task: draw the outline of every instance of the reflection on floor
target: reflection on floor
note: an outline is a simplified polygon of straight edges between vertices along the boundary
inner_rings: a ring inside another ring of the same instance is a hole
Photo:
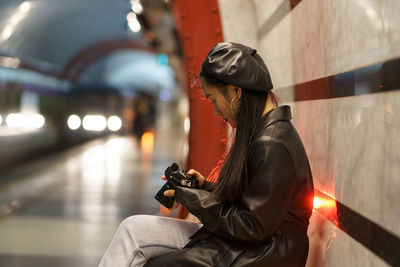
[[[94,141],[73,149],[65,153],[48,158],[6,174],[8,179],[15,177],[14,182],[0,186],[0,266],[96,266],[107,247],[118,225],[125,217],[135,214],[159,214],[159,205],[154,199],[154,195],[164,182],[160,178],[165,168],[173,161],[179,160],[179,150],[176,146],[182,139],[175,142],[172,133],[161,132],[155,135],[154,150],[142,150],[142,146],[131,136],[111,137]]]

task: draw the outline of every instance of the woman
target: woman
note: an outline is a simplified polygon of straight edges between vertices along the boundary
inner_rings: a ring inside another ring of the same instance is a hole
[[[203,94],[213,104],[215,114],[236,128],[234,143],[221,168],[217,185],[206,182],[203,176],[195,170],[190,170],[189,174],[196,176],[202,189],[192,189],[180,187],[164,193],[170,196],[174,195],[176,201],[184,206],[200,220],[201,224],[172,219],[149,216],[135,217],[121,225],[110,247],[100,265],[105,266],[107,261],[113,266],[211,266],[305,266],[308,250],[307,226],[312,211],[313,189],[312,177],[306,154],[299,136],[290,122],[291,114],[289,106],[277,106],[274,96],[270,91],[273,87],[267,67],[255,50],[237,43],[220,43],[211,49],[202,66],[200,77]],[[116,256],[123,258],[124,265],[117,265]],[[149,231],[153,237],[146,237]]]

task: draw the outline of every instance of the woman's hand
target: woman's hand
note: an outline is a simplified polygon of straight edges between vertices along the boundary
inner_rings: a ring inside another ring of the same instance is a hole
[[[190,169],[186,174],[195,177],[199,182],[199,186],[201,187],[203,184],[205,180],[204,176],[200,173],[197,171],[193,169]],[[174,197],[175,190],[173,189],[169,189],[171,190],[166,190],[164,193],[165,196],[170,197]],[[179,205],[175,200],[174,203],[171,209],[176,209]],[[161,179],[167,181],[166,177],[162,175]]]
[[[187,173],[187,174],[196,178],[199,182],[199,183],[200,188],[203,184],[205,180],[204,176],[200,173],[197,171],[193,169],[190,169]]]
[[[171,190],[166,190],[164,193],[165,196],[169,197],[173,197],[174,195],[175,190],[173,189],[169,189]],[[169,209],[174,209],[178,208],[179,204],[179,202],[178,204],[175,200],[173,204],[173,206]],[[166,177],[164,176],[162,176],[161,179],[167,181]]]

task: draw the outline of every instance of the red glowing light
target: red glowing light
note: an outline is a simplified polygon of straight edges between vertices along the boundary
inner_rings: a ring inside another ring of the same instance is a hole
[[[315,189],[314,192],[313,206],[313,210],[326,218],[336,225],[338,225],[337,211],[337,205],[335,197],[328,195],[328,194],[317,189]]]
[[[322,202],[320,198],[316,197],[314,197],[314,200],[313,205],[314,209],[318,209],[322,204]]]
[[[314,209],[325,208],[332,208],[336,206],[336,204],[335,200],[326,198],[322,198],[322,197],[315,196],[314,199],[313,205]]]

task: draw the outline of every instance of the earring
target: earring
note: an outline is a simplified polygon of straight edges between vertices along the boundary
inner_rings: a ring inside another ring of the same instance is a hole
[[[236,95],[234,98],[233,97],[230,103],[230,110],[232,114],[234,114],[232,106],[233,102],[237,97]]]

